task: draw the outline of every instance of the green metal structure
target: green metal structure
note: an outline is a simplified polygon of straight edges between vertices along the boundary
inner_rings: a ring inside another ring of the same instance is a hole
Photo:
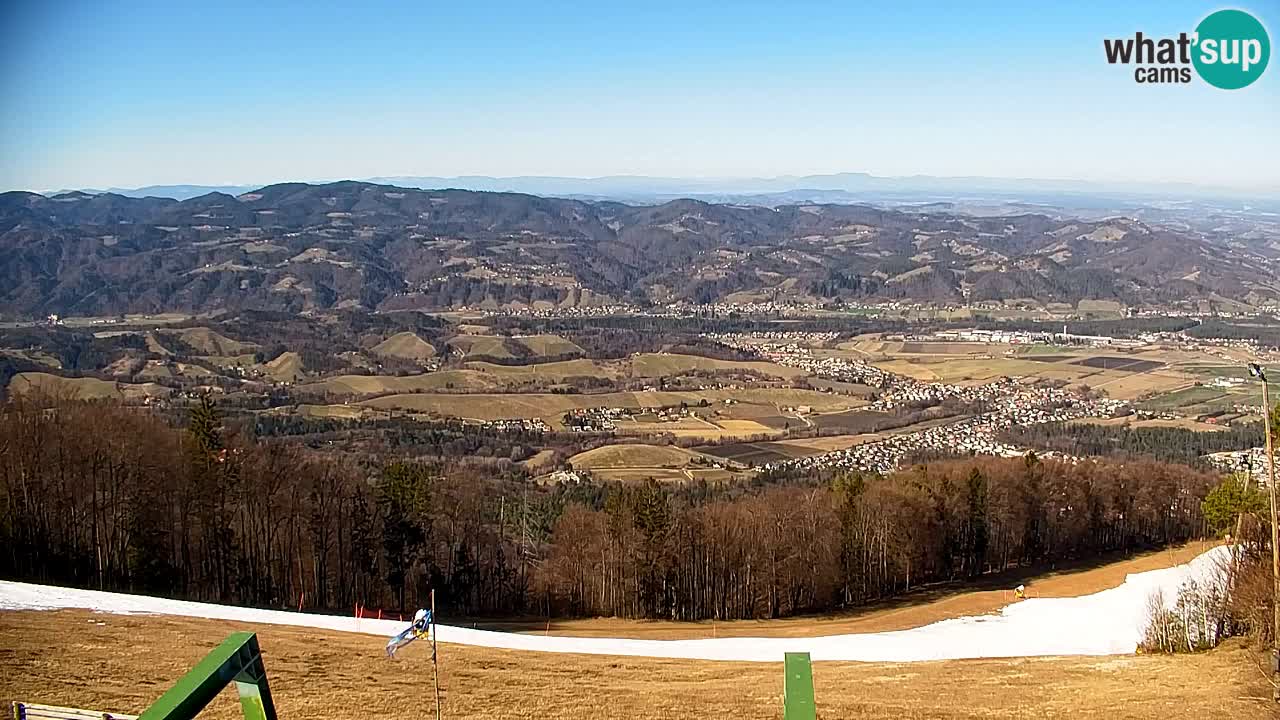
[[[139,716],[137,720],[191,720],[229,684],[235,682],[245,720],[277,720],[256,635],[250,632],[238,632],[231,635]]]
[[[810,657],[809,653],[785,653],[784,660],[785,679],[784,684],[784,720],[816,720],[816,709]]]

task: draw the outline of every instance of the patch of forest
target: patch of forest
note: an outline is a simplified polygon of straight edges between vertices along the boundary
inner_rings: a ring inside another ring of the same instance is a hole
[[[1217,477],[1182,465],[1135,460],[1072,462],[983,458],[930,462],[886,476],[840,474],[748,483],[670,485],[581,483],[539,487],[509,463],[472,464],[388,452],[376,463],[229,430],[210,401],[193,407],[183,429],[171,426],[154,412],[111,404],[61,402],[48,409],[11,402],[0,415],[0,577],[254,606],[342,610],[357,602],[373,607],[418,608],[435,588],[441,611],[453,615],[547,614],[694,619],[764,618],[849,608],[902,594],[925,583],[971,579],[1012,568],[1047,568],[1058,562],[1159,546],[1200,536],[1205,527],[1200,504]]]
[[[1050,450],[1077,456],[1147,457],[1194,466],[1203,466],[1202,456],[1211,453],[1248,449],[1264,444],[1262,423],[1239,425],[1216,431],[1199,431],[1174,427],[1154,427],[1136,428],[1080,423],[1046,423],[1029,426],[1016,426],[1003,431],[1000,436],[1003,441],[1019,446]]]

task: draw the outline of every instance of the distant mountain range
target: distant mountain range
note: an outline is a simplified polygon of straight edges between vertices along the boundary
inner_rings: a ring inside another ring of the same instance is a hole
[[[248,308],[280,310],[577,307],[624,302],[640,306],[673,302],[835,302],[872,299],[903,299],[949,303],[1023,299],[1034,303],[1114,300],[1133,306],[1211,299],[1257,304],[1280,297],[1280,236],[1273,226],[1224,215],[1177,227],[1128,218],[1084,219],[1029,213],[984,217],[955,213],[948,205],[895,209],[849,204],[794,203],[768,207],[682,199],[652,204],[542,197],[521,193],[433,190],[346,181],[320,185],[286,182],[237,194],[213,192],[184,200],[75,192],[51,196],[22,192],[0,193],[0,315],[29,317],[52,313],[88,315]]]
[[[123,188],[113,187],[105,190],[88,188],[54,191],[46,194],[52,196],[77,192],[94,195],[105,194],[112,194],[136,198],[152,197],[184,200],[212,193],[222,193],[230,195],[240,195],[260,186],[257,185],[152,185],[136,188]]]
[[[1184,200],[1213,200],[1231,206],[1263,202],[1280,212],[1280,189],[1251,192],[1178,183],[1101,183],[1072,180],[1012,179],[981,177],[938,177],[930,176],[884,177],[863,173],[834,174],[761,178],[681,178],[642,176],[613,176],[586,178],[547,176],[492,177],[488,176],[391,176],[368,178],[366,182],[422,189],[459,189],[495,192],[514,192],[545,196],[650,203],[684,198],[769,205],[803,202],[851,203],[865,202],[894,204],[978,199],[1073,208],[1114,208]],[[257,185],[156,185],[137,188],[80,189],[93,195],[108,192],[129,197],[161,197],[182,200],[217,191],[235,196],[254,189]]]

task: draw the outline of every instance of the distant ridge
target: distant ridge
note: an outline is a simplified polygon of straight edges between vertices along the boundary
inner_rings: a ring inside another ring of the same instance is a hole
[[[422,189],[454,189],[495,192],[516,192],[543,196],[647,202],[657,202],[684,197],[725,202],[774,197],[778,203],[801,201],[847,203],[883,200],[903,202],[931,202],[955,199],[986,198],[1052,204],[1095,198],[1163,199],[1275,200],[1280,194],[1280,188],[1253,191],[1178,183],[1104,183],[1066,179],[910,176],[892,177],[855,172],[827,174],[746,178],[685,178],[623,175],[594,177],[530,176],[384,176],[365,178],[362,182]],[[80,189],[88,194],[112,193],[128,197],[156,197],[183,200],[215,192],[238,196],[261,185],[149,185],[141,188]]]
[[[213,193],[222,193],[233,196],[242,194],[258,187],[257,185],[154,185],[136,188],[110,188],[106,190],[94,189],[80,189],[76,191],[56,191],[44,194],[52,196],[69,192],[79,192],[94,195],[110,193],[127,197],[138,198],[152,197],[179,200],[185,200]]]

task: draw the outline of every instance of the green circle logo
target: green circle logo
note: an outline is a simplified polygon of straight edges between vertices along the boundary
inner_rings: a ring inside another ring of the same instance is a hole
[[[1214,12],[1202,20],[1196,29],[1197,38],[1192,60],[1199,75],[1209,84],[1222,89],[1239,89],[1251,84],[1261,76],[1269,61],[1270,49],[1269,37],[1261,22],[1251,15],[1241,10],[1228,9]]]

